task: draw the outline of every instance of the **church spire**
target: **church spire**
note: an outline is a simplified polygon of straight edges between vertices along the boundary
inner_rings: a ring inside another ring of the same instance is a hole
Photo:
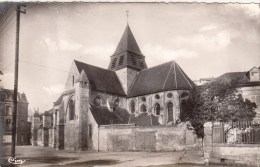
[[[131,30],[129,25],[127,24],[123,34],[117,47],[114,53],[111,57],[111,61],[109,67],[110,70],[116,70],[128,67],[133,68],[139,71],[140,70],[147,68],[147,66],[145,62],[145,59],[137,43]]]
[[[124,32],[116,49],[114,53],[115,54],[113,55],[118,54],[125,51],[133,52],[139,55],[143,55],[142,54],[138,45],[130,28],[128,24],[127,25]]]
[[[129,12],[127,9],[126,12],[127,24],[128,26],[128,22]]]

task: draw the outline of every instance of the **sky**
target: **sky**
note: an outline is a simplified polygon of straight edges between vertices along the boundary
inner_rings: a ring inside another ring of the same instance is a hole
[[[70,67],[74,59],[103,68],[108,68],[110,57],[114,52],[126,26],[126,11],[129,11],[128,23],[142,52],[145,56],[148,67],[156,66],[174,59],[192,80],[208,77],[217,77],[227,72],[247,71],[256,66],[260,66],[260,9],[259,4],[213,4],[191,3],[78,3],[69,4],[41,3],[27,5],[25,15],[21,13],[20,42],[19,85],[19,92],[26,93],[30,110],[39,107],[41,112],[51,109],[53,103],[63,91]],[[0,84],[5,88],[13,89],[15,36],[15,22],[14,7],[1,16],[0,35],[0,69],[4,74],[1,78]]]

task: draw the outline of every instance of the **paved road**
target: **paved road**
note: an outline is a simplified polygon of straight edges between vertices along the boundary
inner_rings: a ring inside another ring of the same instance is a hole
[[[26,160],[26,162],[20,166],[27,167],[43,167],[52,166],[56,167],[61,166],[79,166],[92,167],[97,166],[126,167],[131,167],[154,166],[167,166],[177,164],[180,158],[184,153],[183,151],[177,152],[93,152],[85,151],[79,152],[60,150],[55,150],[51,148],[46,147],[32,146],[17,146],[17,151],[16,151],[18,159]]]

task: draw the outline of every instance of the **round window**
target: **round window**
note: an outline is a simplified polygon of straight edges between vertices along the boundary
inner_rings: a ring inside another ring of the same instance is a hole
[[[141,100],[142,102],[146,102],[146,98],[144,97],[142,97]]]
[[[168,93],[167,96],[168,98],[172,98],[173,96],[173,94],[172,93]]]
[[[157,93],[155,96],[156,99],[160,99],[160,97]]]

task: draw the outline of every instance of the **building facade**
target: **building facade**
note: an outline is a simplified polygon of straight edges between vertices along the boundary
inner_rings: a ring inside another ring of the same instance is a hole
[[[0,106],[1,122],[1,126],[4,129],[3,140],[4,143],[11,143],[12,134],[13,110],[14,106],[13,105],[13,98],[14,98],[13,94],[13,90],[6,89],[0,88]],[[17,96],[18,102],[17,119],[16,130],[17,128],[16,140],[16,144],[19,145],[29,145],[30,143],[30,124],[28,121],[28,102],[25,94],[24,93],[22,94],[18,93],[18,98]]]
[[[108,69],[104,69],[74,60],[71,67],[65,86],[65,90],[54,104],[53,110],[51,110],[53,121],[52,126],[53,132],[52,141],[55,143],[48,145],[60,149],[85,150],[98,150],[99,146],[100,126],[113,125],[125,125],[130,124],[136,126],[175,126],[179,122],[181,96],[183,92],[187,92],[195,88],[195,85],[175,61],[168,62],[151,68],[147,68],[145,58],[137,44],[129,25],[127,25],[118,45],[112,56]]]

